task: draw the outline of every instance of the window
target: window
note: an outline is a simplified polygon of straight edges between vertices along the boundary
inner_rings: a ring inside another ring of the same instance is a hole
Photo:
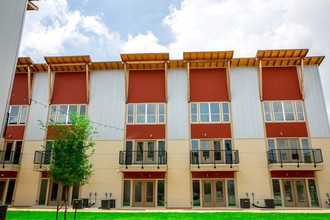
[[[165,123],[166,115],[165,106],[166,105],[162,103],[160,104],[128,104],[127,117],[127,124],[161,124]]]
[[[60,124],[71,124],[71,122],[69,116],[77,112],[78,113],[82,116],[86,116],[86,112],[87,106],[85,105],[52,105],[50,108],[50,114],[49,119]]]
[[[9,109],[9,119],[8,123],[11,124],[25,124],[26,122],[28,107],[29,106],[10,106]]]
[[[265,101],[264,103],[263,101],[264,111],[264,118],[266,122],[282,122],[303,121],[305,120],[303,108],[302,103],[301,101],[275,101],[271,102]]]
[[[191,123],[229,123],[230,121],[230,112],[229,103],[227,102],[216,102],[212,103],[191,103],[190,106],[190,117]]]

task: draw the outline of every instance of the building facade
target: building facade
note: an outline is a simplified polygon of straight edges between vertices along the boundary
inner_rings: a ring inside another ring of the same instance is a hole
[[[289,50],[259,50],[254,58],[233,58],[233,51],[205,52],[184,52],[181,60],[170,60],[168,53],[139,54],[121,54],[121,61],[111,62],[92,62],[89,56],[45,57],[45,63],[36,64],[29,58],[19,58],[8,108],[8,119],[3,133],[0,156],[1,162],[0,203],[15,206],[52,206],[62,199],[63,186],[51,182],[47,172],[51,158],[52,140],[47,138],[47,132],[40,129],[39,120],[45,123],[50,119],[64,125],[70,125],[69,114],[75,112],[88,116],[99,133],[92,138],[95,142],[95,152],[91,160],[94,165],[94,174],[89,184],[70,188],[70,198],[87,198],[100,206],[103,199],[116,199],[116,208],[146,207],[169,208],[240,207],[240,198],[248,198],[259,206],[264,206],[265,199],[273,199],[276,207],[329,207],[330,179],[330,130],[318,67],[323,60],[323,56],[309,57],[306,49]]]

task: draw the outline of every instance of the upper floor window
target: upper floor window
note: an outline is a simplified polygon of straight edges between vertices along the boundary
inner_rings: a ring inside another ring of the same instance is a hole
[[[302,102],[300,101],[265,101],[264,103],[263,101],[264,111],[264,117],[266,122],[270,122],[293,121],[304,121],[305,117]]]
[[[209,103],[191,103],[190,106],[190,117],[191,123],[229,123],[230,121],[230,112],[229,103],[227,102],[213,102]]]
[[[153,103],[151,104],[128,104],[127,119],[127,124],[161,124],[165,123],[166,115],[165,106],[166,105],[162,103],[158,104]]]
[[[26,123],[28,108],[28,106],[9,106],[9,124],[24,124]]]
[[[86,110],[87,106],[85,105],[52,105],[50,108],[50,120],[51,120],[60,124],[71,124],[71,122],[69,116],[72,114],[76,113],[76,112],[83,116],[86,116]]]

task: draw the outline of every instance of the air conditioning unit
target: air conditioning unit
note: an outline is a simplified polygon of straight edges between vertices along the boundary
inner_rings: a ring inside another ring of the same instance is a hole
[[[275,206],[274,199],[264,199],[265,207],[266,208],[275,208]]]
[[[241,198],[240,201],[240,207],[243,208],[250,208],[250,199],[246,198]]]
[[[115,199],[108,199],[104,200],[101,200],[101,209],[108,209],[115,208]]]

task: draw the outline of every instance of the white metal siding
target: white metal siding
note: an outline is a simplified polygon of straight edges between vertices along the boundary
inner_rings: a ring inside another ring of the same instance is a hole
[[[176,140],[189,139],[189,132],[188,125],[189,127],[188,114],[187,87],[187,72],[184,70],[172,69],[168,71],[168,115],[167,113],[168,119],[167,118],[168,140]]]
[[[48,76],[46,72],[34,74],[33,86],[32,95],[32,99],[30,107],[30,113],[29,111],[28,121],[26,129],[26,140],[43,140],[45,136],[45,131],[41,129],[39,124],[39,120],[46,124],[48,112]]]
[[[22,30],[25,15],[27,0],[1,0],[0,3],[0,72],[1,76],[0,85],[0,132],[1,135],[4,122],[4,117],[6,113],[6,109],[11,88],[13,80],[13,77],[17,61],[17,58],[19,49]]]
[[[94,138],[94,140],[124,140],[125,112],[125,89],[124,72],[116,70],[117,71],[95,71],[91,72],[90,99],[88,110],[88,115],[92,121],[106,125],[106,126],[94,124],[97,129],[98,133]],[[108,126],[114,126],[112,128]]]
[[[257,72],[257,68],[249,67],[244,68],[241,67],[237,68],[231,68],[230,79],[231,93],[232,115],[233,134],[234,138],[264,138],[263,118],[260,99],[259,92],[258,79]]]
[[[327,113],[326,108],[319,71],[317,66],[305,66],[304,70],[305,78],[305,104],[310,135],[312,138],[319,137],[330,137],[330,132]]]

